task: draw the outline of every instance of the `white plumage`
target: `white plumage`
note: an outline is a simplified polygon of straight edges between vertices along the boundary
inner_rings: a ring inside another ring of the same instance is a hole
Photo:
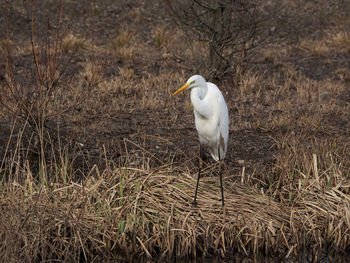
[[[191,101],[194,107],[195,125],[198,133],[200,144],[208,150],[214,160],[217,161],[224,159],[227,150],[229,131],[229,126],[228,109],[223,96],[219,89],[215,84],[208,82],[200,75],[194,75],[188,79],[185,85],[172,94],[175,95],[187,89],[191,89]],[[200,168],[199,170],[197,185],[198,188],[198,184],[200,175]],[[222,179],[220,174],[221,190],[222,188]],[[224,206],[223,195],[223,189],[222,192],[222,201]],[[195,203],[196,201],[196,194],[195,196]],[[197,194],[197,187],[196,192]]]

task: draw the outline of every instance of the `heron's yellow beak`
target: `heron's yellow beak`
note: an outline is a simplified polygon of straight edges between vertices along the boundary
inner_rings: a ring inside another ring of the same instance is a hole
[[[187,89],[191,84],[192,83],[187,83],[184,85],[179,89],[172,94],[172,96],[173,96]]]

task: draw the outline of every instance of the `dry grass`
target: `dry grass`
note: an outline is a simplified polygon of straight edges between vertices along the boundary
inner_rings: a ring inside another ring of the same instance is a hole
[[[78,66],[81,66],[83,70],[81,71],[80,75],[82,84],[87,87],[92,87],[96,86],[97,87],[100,82],[102,82],[104,70],[102,65],[98,65],[98,64],[92,61],[85,61],[87,62],[83,62]]]
[[[81,50],[87,49],[91,47],[91,43],[84,38],[75,36],[73,33],[70,33],[63,37],[61,45],[62,45],[62,50],[67,53],[70,52],[77,52]]]
[[[232,174],[226,174],[225,184],[226,206],[222,209],[218,194],[219,186],[217,177],[205,177],[199,186],[198,207],[192,207],[195,179],[189,166],[170,163],[153,168],[149,158],[143,158],[139,167],[117,167],[113,161],[104,158],[108,168],[101,170],[95,165],[84,178],[77,183],[63,178],[70,178],[69,159],[63,157],[61,163],[57,164],[55,178],[50,178],[48,174],[41,174],[46,178],[43,183],[34,178],[29,165],[17,163],[14,176],[18,179],[2,184],[1,199],[2,214],[7,214],[0,220],[1,238],[0,253],[3,259],[18,261],[28,261],[32,259],[51,260],[57,259],[71,261],[112,259],[121,254],[129,258],[139,256],[167,258],[175,256],[182,257],[217,255],[222,257],[235,251],[258,259],[261,255],[273,255],[278,251],[279,255],[286,258],[306,248],[314,254],[316,260],[322,248],[345,252],[350,241],[349,200],[348,192],[350,185],[350,180],[344,178],[340,156],[326,156],[324,163],[328,165],[321,168],[317,154],[305,157],[298,165],[307,171],[289,171],[287,167],[281,167],[280,176],[294,174],[294,178],[285,178],[280,186],[279,196],[232,180]],[[285,160],[280,165],[291,166],[291,162]],[[295,154],[289,153],[289,157],[301,160]],[[127,156],[128,161],[132,162],[133,156]]]
[[[325,33],[321,32],[322,38],[320,39],[309,39],[311,38],[302,39],[297,47],[302,50],[313,56],[318,57],[326,56],[330,53],[341,52],[348,52],[350,48],[350,33],[343,29],[339,28],[331,28]]]
[[[249,65],[238,81],[232,76],[210,80],[219,85],[226,99],[230,113],[230,142],[224,169],[225,208],[221,207],[219,183],[215,164],[208,163],[200,183],[197,208],[192,205],[197,172],[198,145],[189,94],[184,93],[172,98],[171,93],[181,86],[191,74],[199,73],[209,77],[211,69],[197,70],[205,67],[205,46],[200,41],[184,42],[184,33],[167,20],[157,5],[126,3],[111,5],[95,2],[92,6],[69,0],[66,5],[74,26],[63,36],[56,54],[45,45],[45,38],[35,42],[38,64],[32,61],[33,46],[28,47],[28,40],[14,34],[9,42],[11,53],[6,46],[6,41],[1,43],[1,54],[5,67],[1,68],[0,89],[0,103],[6,107],[0,107],[0,234],[0,258],[1,262],[78,261],[91,262],[150,259],[167,260],[211,256],[225,257],[228,261],[257,261],[298,262],[341,261],[350,249],[350,156],[350,105],[348,57],[348,33],[345,29],[350,19],[340,19],[342,26],[317,29],[320,34],[311,36],[303,35],[298,42],[284,40],[265,47],[256,56],[256,64]],[[28,111],[24,98],[31,98],[32,108]],[[24,26],[18,17],[9,24]],[[94,26],[92,37],[85,28]],[[124,21],[134,16],[129,27]],[[36,8],[46,16],[46,8]],[[33,114],[38,125],[30,123]],[[31,97],[22,94],[28,88]],[[38,71],[44,80],[38,79]]]
[[[313,56],[319,57],[320,56],[327,55],[327,54],[329,51],[329,47],[327,46],[325,42],[318,40],[313,41],[311,40],[308,39],[300,41],[299,48],[302,50],[309,52]]]
[[[168,46],[169,41],[169,37],[165,26],[160,26],[153,30],[153,36],[155,45],[159,48],[164,48]]]
[[[341,31],[337,30],[331,34],[330,33],[330,37],[329,41],[334,45],[339,48],[344,52],[348,52],[350,49],[350,33],[346,31],[340,30]]]
[[[137,42],[134,36],[135,34],[132,32],[128,30],[120,30],[110,44],[111,48],[110,48],[112,55],[124,62],[126,62],[130,61],[139,49],[137,46]]]

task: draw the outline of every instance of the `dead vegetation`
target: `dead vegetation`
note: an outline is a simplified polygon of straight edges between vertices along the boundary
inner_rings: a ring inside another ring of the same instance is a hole
[[[194,258],[216,256],[238,261],[315,262],[335,262],[347,259],[350,242],[350,156],[349,34],[347,30],[350,20],[340,12],[335,12],[338,1],[319,1],[327,12],[321,13],[311,6],[314,16],[309,19],[304,8],[294,15],[300,20],[300,36],[286,37],[288,30],[298,31],[294,21],[289,29],[280,23],[276,41],[262,47],[254,56],[255,64],[248,65],[238,80],[232,74],[214,81],[222,89],[230,111],[230,142],[224,171],[225,209],[221,208],[219,185],[214,164],[208,163],[199,187],[198,207],[192,206],[196,175],[198,147],[189,98],[186,94],[171,99],[170,94],[202,66],[200,61],[206,60],[206,46],[197,41],[184,41],[185,33],[174,26],[156,0],[151,6],[141,1],[126,1],[120,5],[110,1],[55,2],[54,8],[46,0],[23,6],[22,0],[0,5],[6,21],[1,37],[0,115],[0,257],[2,262],[75,261],[101,262],[110,260]],[[30,28],[32,32],[20,34],[18,28]],[[33,7],[33,17],[24,8]],[[53,17],[48,24],[47,11]]]
[[[112,161],[103,156],[107,168],[101,170],[95,165],[81,181],[70,180],[72,165],[68,156],[58,156],[55,177],[51,179],[52,173],[41,173],[41,179],[36,179],[28,164],[21,167],[16,166],[16,172],[10,176],[11,181],[2,185],[2,211],[1,224],[2,240],[0,250],[3,258],[15,261],[47,260],[84,261],[139,257],[168,259],[174,256],[182,258],[189,257],[217,255],[223,257],[237,253],[258,260],[263,256],[276,256],[282,260],[306,250],[304,257],[317,261],[326,253],[332,259],[347,251],[349,239],[349,193],[350,181],[344,177],[342,163],[338,156],[331,155],[321,158],[315,154],[301,158],[289,153],[289,159],[297,158],[294,163],[283,159],[281,164],[289,167],[276,167],[279,178],[269,190],[259,189],[251,185],[253,179],[243,172],[236,175],[226,174],[225,187],[227,202],[224,211],[220,206],[218,181],[216,177],[206,177],[201,184],[198,199],[199,206],[195,208],[191,205],[195,184],[191,164],[176,164],[171,162],[154,167],[147,156],[136,158],[130,155],[126,157],[129,163],[137,162],[136,167],[117,165]],[[301,169],[292,173],[288,168],[292,165]]]

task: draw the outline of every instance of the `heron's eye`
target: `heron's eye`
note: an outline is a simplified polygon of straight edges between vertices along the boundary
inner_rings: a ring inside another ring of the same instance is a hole
[[[195,83],[195,80],[194,80],[190,82],[190,86],[191,85]]]

